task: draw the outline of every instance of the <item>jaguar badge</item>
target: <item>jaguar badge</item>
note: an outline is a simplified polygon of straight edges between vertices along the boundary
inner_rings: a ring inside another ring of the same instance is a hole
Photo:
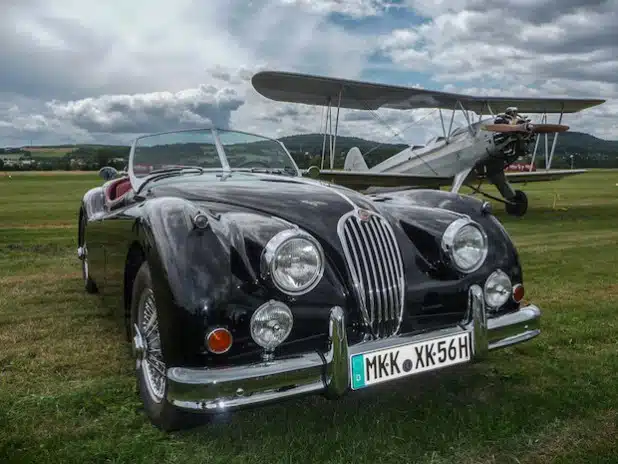
[[[363,209],[359,209],[357,213],[360,220],[360,221],[365,222],[369,221],[370,215],[369,211]]]

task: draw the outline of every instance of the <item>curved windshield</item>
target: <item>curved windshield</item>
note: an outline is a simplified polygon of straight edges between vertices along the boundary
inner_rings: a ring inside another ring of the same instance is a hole
[[[260,136],[241,132],[217,129],[217,134],[224,151],[228,163],[231,169],[255,168],[280,169],[292,173],[296,173],[296,167],[288,153],[278,141]]]
[[[298,173],[296,165],[281,143],[276,140],[261,136],[232,130],[204,129],[161,133],[144,136],[135,140],[131,162],[135,177],[142,178],[163,170],[173,170],[179,168],[200,168],[206,170],[248,170],[273,172],[278,171],[296,175]],[[221,153],[217,147],[217,141],[221,149]]]
[[[217,150],[214,135],[211,130],[205,130],[171,132],[151,135],[138,138],[135,143],[132,165],[135,176],[139,178],[147,176],[154,171],[178,167],[194,167],[222,169],[223,166]]]

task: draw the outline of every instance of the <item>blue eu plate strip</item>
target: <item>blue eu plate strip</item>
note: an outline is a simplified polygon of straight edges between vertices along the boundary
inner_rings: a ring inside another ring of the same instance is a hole
[[[365,385],[364,357],[361,353],[361,355],[357,355],[352,358],[352,388],[355,389],[363,388]]]

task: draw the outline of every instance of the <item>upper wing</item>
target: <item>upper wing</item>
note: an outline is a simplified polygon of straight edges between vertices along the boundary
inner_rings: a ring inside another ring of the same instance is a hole
[[[375,110],[379,108],[405,109],[427,108],[456,109],[457,102],[461,103],[466,110],[480,114],[499,113],[512,106],[517,107],[519,112],[534,113],[571,113],[602,104],[606,100],[596,99],[500,97],[476,96],[381,84],[293,73],[268,71],[256,73],[252,78],[253,87],[262,95],[273,100],[322,106],[332,105],[350,109]]]

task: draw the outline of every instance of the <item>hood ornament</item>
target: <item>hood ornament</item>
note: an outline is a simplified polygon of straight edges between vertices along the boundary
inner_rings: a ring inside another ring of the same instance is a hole
[[[358,209],[357,211],[357,215],[360,221],[362,222],[366,222],[368,221],[370,217],[370,213],[368,210],[362,209]]]

